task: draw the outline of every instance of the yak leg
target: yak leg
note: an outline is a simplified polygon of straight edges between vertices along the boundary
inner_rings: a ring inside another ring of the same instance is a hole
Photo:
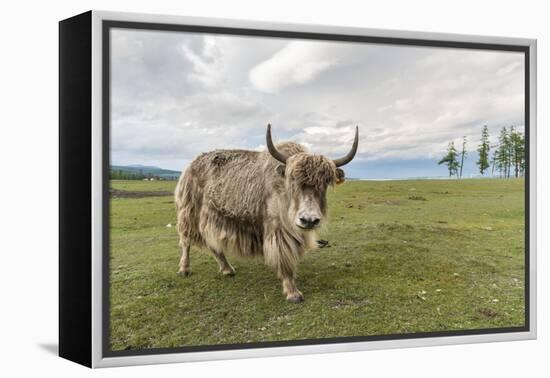
[[[283,287],[283,291],[286,295],[286,299],[291,302],[294,303],[299,303],[303,301],[304,297],[302,293],[297,289],[295,282],[295,278],[284,277],[282,280]]]
[[[183,276],[188,276],[190,273],[190,260],[189,255],[190,249],[190,245],[186,243],[182,244],[182,253],[181,258],[179,263],[179,267],[178,274],[182,275]]]
[[[227,260],[223,252],[219,252],[211,248],[211,250],[219,266],[219,271],[225,276],[234,276],[235,274],[235,270]]]
[[[278,275],[282,282],[283,292],[286,296],[287,300],[293,303],[299,303],[303,301],[304,297],[302,293],[297,289],[296,283],[296,270],[294,266],[286,266],[280,262],[278,268]]]
[[[275,230],[273,233],[267,233],[267,237],[264,240],[264,257],[266,264],[277,269],[277,276],[282,281],[283,291],[287,300],[293,303],[300,303],[305,299],[296,286],[296,275],[300,254],[300,246],[295,244],[294,239],[286,237],[283,232]]]

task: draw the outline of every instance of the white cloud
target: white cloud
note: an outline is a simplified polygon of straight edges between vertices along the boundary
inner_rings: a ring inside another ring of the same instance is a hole
[[[321,73],[337,64],[340,60],[338,53],[343,47],[330,44],[308,41],[291,41],[285,46],[268,59],[260,63],[253,68],[250,73],[250,80],[256,89],[263,92],[272,93],[276,93],[290,86],[301,85],[313,80]]]
[[[205,36],[203,42],[202,51],[196,53],[189,45],[182,45],[181,48],[184,55],[193,65],[193,71],[190,75],[191,78],[208,87],[213,87],[220,84],[226,75],[222,54],[216,38],[212,36]]]

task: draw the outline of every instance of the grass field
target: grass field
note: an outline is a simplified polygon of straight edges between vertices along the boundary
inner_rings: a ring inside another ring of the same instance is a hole
[[[333,337],[524,326],[524,180],[475,179],[471,180],[375,181],[349,181],[329,191],[329,224],[320,237],[329,241],[329,246],[307,254],[299,266],[298,287],[305,295],[305,302],[297,305],[286,301],[276,274],[259,260],[241,260],[227,256],[238,273],[233,277],[222,277],[210,252],[191,248],[191,276],[184,278],[176,274],[180,255],[173,198],[166,193],[173,191],[176,182],[112,181],[110,185],[121,193],[144,192],[144,196],[115,196],[111,201],[110,318],[111,348],[118,350]]]

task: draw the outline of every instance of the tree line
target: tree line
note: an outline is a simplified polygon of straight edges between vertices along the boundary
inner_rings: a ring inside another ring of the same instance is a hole
[[[520,177],[524,176],[525,170],[525,138],[524,134],[516,130],[514,126],[501,128],[497,144],[491,145],[488,126],[484,124],[481,134],[480,143],[477,148],[478,158],[476,162],[479,173],[483,176],[490,172],[493,177],[496,173],[500,178]],[[454,176],[458,178],[462,177],[464,162],[467,157],[467,137],[463,136],[461,152],[456,149],[454,141],[449,143],[446,153],[437,164],[447,166],[450,179]]]
[[[110,180],[142,180],[146,179],[165,180],[165,178],[157,175],[149,174],[144,174],[143,171],[135,172],[131,172],[123,170],[117,169],[110,169]]]

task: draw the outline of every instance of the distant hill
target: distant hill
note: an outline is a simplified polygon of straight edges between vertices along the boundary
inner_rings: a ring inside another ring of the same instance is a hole
[[[177,180],[182,172],[171,170],[165,169],[153,166],[148,166],[135,164],[126,166],[114,165],[111,166],[111,177],[114,178],[136,179],[151,178],[159,178],[167,180]]]

